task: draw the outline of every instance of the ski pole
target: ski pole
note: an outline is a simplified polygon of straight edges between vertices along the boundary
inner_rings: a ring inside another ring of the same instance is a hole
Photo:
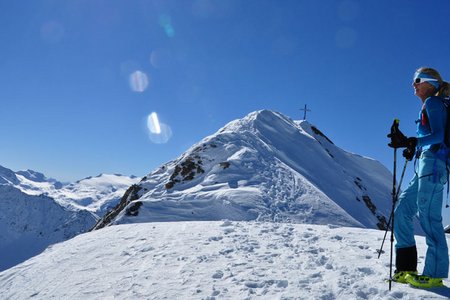
[[[394,220],[395,214],[393,213],[395,208],[395,206],[397,199],[396,178],[397,156],[397,148],[394,148],[394,153],[393,172],[393,176],[392,203],[392,210],[391,217],[392,215],[391,237],[390,258],[390,264],[389,285],[389,291],[391,291],[392,279],[392,268],[393,254],[394,232],[394,227],[395,223]],[[399,123],[399,119],[394,119],[393,125],[391,127],[391,132],[394,132],[394,130],[398,130]]]
[[[389,230],[389,229],[394,211],[392,210],[388,221],[384,236],[380,249],[377,250],[378,254],[378,260],[380,257],[383,252],[383,248],[386,237]],[[396,195],[397,199],[398,199],[399,194],[402,183],[406,169],[408,161],[409,160],[405,160],[405,163],[403,168]]]
[[[394,149],[394,162],[393,183],[393,190],[392,195],[393,199],[392,204],[393,202],[392,209],[391,217],[392,222],[391,231],[391,237],[390,242],[391,240],[390,255],[390,264],[389,283],[389,291],[391,291],[392,279],[392,270],[393,252],[394,232],[394,218],[395,214],[393,213],[395,208],[396,196],[396,185],[395,187],[396,181],[396,159],[397,149]]]

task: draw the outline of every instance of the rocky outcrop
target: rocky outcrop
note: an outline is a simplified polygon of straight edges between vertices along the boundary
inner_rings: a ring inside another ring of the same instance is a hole
[[[139,185],[134,184],[129,188],[127,190],[123,196],[118,204],[102,218],[97,222],[91,230],[100,229],[110,224],[112,220],[116,217],[133,201],[139,198],[138,192],[142,189]],[[135,208],[130,211],[134,211],[131,215],[137,215]]]

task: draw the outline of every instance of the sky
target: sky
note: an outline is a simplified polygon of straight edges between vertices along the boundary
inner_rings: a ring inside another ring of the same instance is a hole
[[[394,118],[400,118],[400,127],[407,136],[415,134],[415,120],[420,108],[420,100],[414,96],[411,84],[414,71],[420,66],[431,66],[440,71],[443,78],[450,80],[450,2],[446,0],[422,1],[400,0],[396,1],[374,0],[357,1],[273,0],[142,0],[126,1],[104,0],[39,0],[33,1],[5,0],[0,2],[0,165],[15,170],[31,169],[61,181],[72,181],[104,173],[144,176],[163,164],[177,157],[195,143],[218,130],[230,121],[243,117],[256,110],[268,109],[280,112],[294,119],[303,119],[302,109],[306,103],[309,109],[307,120],[318,127],[338,146],[346,150],[376,159],[392,171],[393,150],[387,147],[387,134]],[[411,177],[412,170],[408,169],[405,182]],[[399,164],[403,165],[403,158],[399,155]]]

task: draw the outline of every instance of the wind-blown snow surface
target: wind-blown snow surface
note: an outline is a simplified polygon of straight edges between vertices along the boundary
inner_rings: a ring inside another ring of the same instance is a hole
[[[3,299],[309,299],[449,299],[450,289],[418,290],[405,285],[393,283],[392,290],[388,292],[388,283],[383,280],[389,276],[389,243],[385,244],[385,253],[378,260],[376,249],[380,247],[383,231],[358,228],[349,228],[327,225],[287,224],[289,223],[216,221],[212,222],[173,222],[118,225],[80,235],[66,242],[54,245],[43,253],[15,267],[0,273],[0,293]],[[424,238],[417,237],[419,256],[419,268],[423,267],[425,244]]]
[[[330,224],[375,228],[382,228],[386,225],[390,210],[391,173],[377,161],[344,151],[335,145],[316,128],[307,122],[295,122],[279,113],[264,110],[252,113],[244,118],[231,122],[216,133],[202,140],[179,157],[144,177],[130,197],[130,204],[111,222],[115,224],[156,221],[210,220],[265,220],[301,223]]]

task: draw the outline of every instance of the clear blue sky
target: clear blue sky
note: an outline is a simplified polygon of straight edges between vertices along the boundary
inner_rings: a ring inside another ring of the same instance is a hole
[[[116,1],[112,0],[44,1],[5,0],[0,2],[0,137],[0,164],[13,170],[32,169],[63,181],[71,181],[104,172],[143,176],[162,164],[175,158],[193,144],[233,120],[259,109],[273,109],[298,120],[304,115],[300,110],[306,103],[311,110],[307,118],[339,146],[349,151],[376,159],[392,170],[392,150],[387,147],[386,135],[395,116],[400,118],[403,131],[410,136],[416,131],[414,122],[421,103],[413,94],[411,79],[416,67],[429,66],[437,68],[446,80],[450,80],[450,1],[374,0],[357,1],[247,0],[177,0]],[[146,125],[148,114],[156,112],[161,122],[171,129],[172,135],[165,141],[151,139]]]

